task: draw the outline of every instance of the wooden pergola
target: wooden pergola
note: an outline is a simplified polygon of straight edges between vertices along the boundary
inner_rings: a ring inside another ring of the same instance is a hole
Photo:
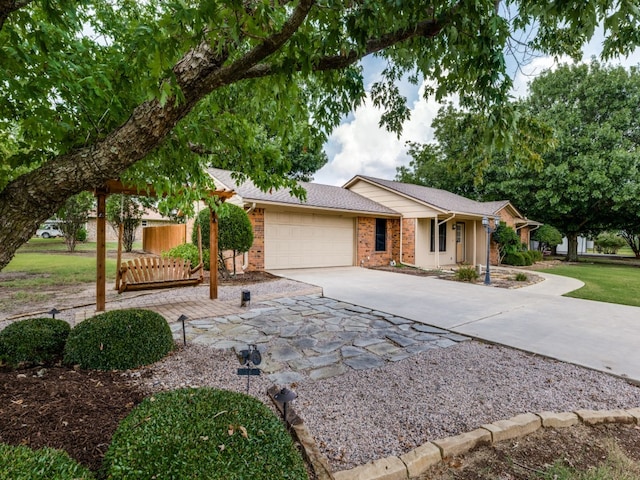
[[[93,190],[97,200],[97,260],[96,283],[96,311],[104,311],[106,306],[106,197],[111,194],[120,194],[158,198],[157,194],[150,185],[145,190],[125,185],[119,180],[109,180],[103,187]],[[211,210],[210,221],[210,238],[209,242],[210,256],[210,299],[217,299],[218,295],[217,267],[218,247],[218,221],[216,213]],[[219,201],[223,202],[234,195],[234,191],[220,190],[210,192],[209,197],[216,197]]]

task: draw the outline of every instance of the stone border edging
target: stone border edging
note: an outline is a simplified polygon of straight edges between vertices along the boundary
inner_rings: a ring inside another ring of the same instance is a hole
[[[417,477],[431,467],[441,462],[445,458],[466,453],[477,446],[488,445],[506,440],[525,436],[542,428],[562,428],[579,424],[592,425],[611,423],[640,424],[640,407],[631,409],[605,410],[598,411],[582,409],[571,412],[558,413],[547,411],[535,414],[529,413],[518,415],[507,420],[502,420],[483,425],[478,429],[458,435],[428,442],[403,455],[386,457],[351,469],[333,473],[334,480],[406,480]]]

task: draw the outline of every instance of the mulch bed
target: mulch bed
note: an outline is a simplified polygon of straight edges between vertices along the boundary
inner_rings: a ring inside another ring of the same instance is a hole
[[[37,367],[28,369],[0,371],[0,442],[12,445],[25,445],[35,449],[46,446],[66,451],[72,458],[94,471],[99,470],[113,434],[119,423],[144,396],[137,386],[129,384],[126,378],[119,372],[87,371],[61,367],[44,368]]]

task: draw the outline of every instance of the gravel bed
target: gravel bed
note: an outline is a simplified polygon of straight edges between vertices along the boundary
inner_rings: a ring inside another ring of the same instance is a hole
[[[473,430],[481,425],[527,412],[630,408],[640,406],[640,389],[612,376],[506,348],[470,341],[452,347],[431,350],[377,369],[349,372],[338,377],[292,385],[299,397],[292,404],[297,413],[303,418],[334,471],[348,469],[378,458],[405,453],[425,442]],[[188,386],[209,386],[246,392],[246,377],[238,377],[235,372],[239,365],[234,354],[227,351],[217,351],[201,346],[188,346],[163,361],[134,374],[149,392]],[[265,390],[271,385],[265,376],[251,378],[250,393],[271,406]]]

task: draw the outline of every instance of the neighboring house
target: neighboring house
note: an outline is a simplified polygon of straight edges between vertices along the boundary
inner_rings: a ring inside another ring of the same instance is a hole
[[[582,254],[592,253],[594,249],[594,241],[582,236],[578,236],[577,240],[578,244],[577,251],[578,255],[584,255]],[[561,244],[557,246],[556,251],[557,254],[568,254],[568,241],[567,237],[563,237]]]
[[[464,263],[476,265],[486,263],[486,232],[482,225],[482,217],[498,218],[517,230],[523,242],[529,244],[530,228],[539,224],[526,219],[509,201],[491,202],[477,202],[442,190],[357,175],[343,187],[338,187],[302,182],[301,186],[308,192],[305,202],[291,196],[288,190],[263,192],[250,181],[238,185],[228,170],[210,169],[217,188],[233,190],[235,194],[230,201],[243,206],[247,211],[253,225],[255,240],[245,263],[248,270],[342,266],[374,266],[387,265],[393,261],[425,268],[439,268]],[[497,263],[497,249],[492,245],[492,263]]]
[[[154,210],[146,209],[142,217],[141,224],[136,230],[135,237],[136,241],[142,241],[143,236],[142,229],[148,226],[157,226],[172,225],[176,223],[169,218],[163,216]],[[87,226],[87,241],[96,241],[97,235],[97,223],[96,212],[94,209],[89,215]],[[107,222],[106,233],[106,241],[118,241],[118,232],[112,228],[111,224]]]

